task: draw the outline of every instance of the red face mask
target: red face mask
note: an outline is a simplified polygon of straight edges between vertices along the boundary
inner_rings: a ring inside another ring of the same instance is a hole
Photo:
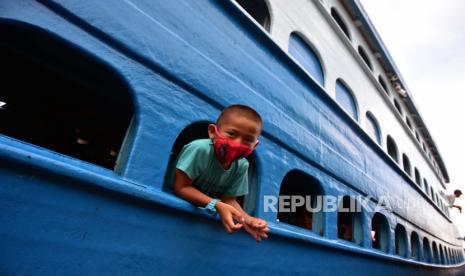
[[[244,158],[250,155],[258,144],[258,140],[252,147],[230,139],[220,134],[218,130],[216,124],[215,127],[216,138],[214,142],[214,146],[216,154],[219,159],[228,163],[240,158]]]

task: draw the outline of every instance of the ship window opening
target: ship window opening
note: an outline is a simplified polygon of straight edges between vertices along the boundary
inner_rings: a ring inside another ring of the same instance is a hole
[[[290,34],[289,40],[288,51],[291,56],[295,58],[302,67],[322,86],[324,86],[324,75],[322,65],[316,51],[299,35],[294,32]]]
[[[410,177],[411,175],[411,165],[409,159],[406,154],[403,154],[403,164],[404,170]]]
[[[415,136],[418,142],[420,142],[420,137],[417,131],[415,131]]]
[[[429,187],[428,183],[426,179],[423,179],[424,185],[424,189],[427,195],[429,195]]]
[[[372,235],[372,247],[376,249],[378,249],[385,252],[388,252],[389,248],[389,239],[390,241],[389,232],[389,224],[385,216],[379,213],[375,213],[372,220],[372,229],[371,227]]]
[[[165,175],[163,189],[166,192],[172,192],[174,180],[175,165],[176,161],[184,146],[197,139],[208,139],[208,128],[209,122],[195,122],[183,129],[178,136],[175,141],[170,154],[167,169]],[[249,187],[249,193],[244,196],[238,197],[237,201],[248,214],[255,215],[255,205],[258,194],[258,171],[256,157],[255,153],[253,153],[246,158],[249,163],[248,177]]]
[[[402,115],[403,114],[402,109],[398,101],[396,100],[398,99],[394,99],[394,104],[396,108],[399,113],[400,114]]]
[[[407,116],[406,119],[406,123],[410,130],[414,129],[413,128],[410,120]]]
[[[451,263],[450,260],[448,248],[445,247],[443,248],[444,250],[445,264],[449,264]]]
[[[395,233],[395,254],[400,256],[403,257],[407,257],[407,247],[408,249],[407,233],[405,227],[399,224],[396,226]]]
[[[262,0],[236,0],[236,1],[251,17],[269,33],[270,31],[271,22],[271,18],[268,6],[267,5],[266,1]]]
[[[399,162],[398,157],[398,151],[397,146],[394,140],[391,136],[388,135],[387,138],[387,150],[390,157],[397,163]]]
[[[331,15],[337,24],[349,40],[351,40],[351,36],[348,28],[344,21],[336,9],[334,8],[335,7],[331,8]]]
[[[440,263],[439,255],[438,250],[438,246],[437,248],[436,242],[433,241],[432,243],[433,259],[433,263],[438,264]]]
[[[359,46],[358,48],[358,52],[360,56],[368,67],[369,67],[372,72],[373,68],[373,67],[371,62],[368,56],[368,55],[362,46]]]
[[[371,112],[367,112],[366,115],[366,126],[368,134],[379,144],[381,144],[381,134],[378,122],[377,121],[373,114]]]
[[[441,244],[439,246],[440,264],[445,264],[445,258],[443,248]]]
[[[363,223],[362,219],[361,206],[359,202],[354,198],[345,195],[340,203],[339,202],[338,219],[337,223],[338,229],[338,238],[344,240],[349,241],[361,246],[363,241]]]
[[[340,78],[336,82],[336,100],[342,107],[354,120],[358,121],[358,113],[356,101],[354,94],[351,91],[343,82]]]
[[[130,88],[117,72],[107,65],[61,39],[40,29],[23,25],[0,24],[0,34],[2,38],[0,46],[0,59],[3,68],[0,119],[0,133],[49,150],[113,170],[117,163],[117,159],[134,113],[134,108]]]
[[[419,170],[415,167],[414,171],[415,177],[415,182],[417,185],[421,186],[421,176]]]
[[[384,90],[384,92],[388,95],[390,94],[388,88],[388,87],[385,80],[383,79],[381,75],[378,76],[378,81]]]
[[[430,196],[433,201],[434,201],[434,190],[432,186],[430,186]]]
[[[425,143],[423,141],[422,145],[423,151],[426,152],[427,151]]]
[[[420,240],[418,235],[414,230],[411,235],[411,245],[410,256],[414,259],[419,261],[421,257],[420,246]]]
[[[278,221],[289,224],[312,231],[322,236],[324,227],[323,204],[322,198],[323,192],[319,181],[308,175],[297,170],[292,170],[286,174],[281,184],[279,196],[288,198],[291,203],[293,199],[297,203],[294,210],[290,207],[286,210],[278,209]]]
[[[423,240],[423,261],[429,263],[433,262],[432,261],[432,257],[430,245],[429,240],[425,237]]]

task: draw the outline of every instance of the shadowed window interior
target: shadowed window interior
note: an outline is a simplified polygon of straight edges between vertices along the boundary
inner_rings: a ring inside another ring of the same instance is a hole
[[[322,86],[324,86],[324,75],[322,67],[320,60],[318,56],[311,46],[307,44],[303,38],[299,35],[293,31],[290,36],[289,40],[288,51],[291,56],[295,58],[304,69]]]
[[[415,175],[415,183],[420,186],[421,186],[421,176],[419,170],[415,167],[414,171]]]
[[[387,147],[388,155],[397,163],[399,162],[398,157],[398,151],[397,146],[393,138],[392,137],[388,135],[387,138]]]
[[[386,82],[380,74],[378,77],[378,81],[382,87],[384,91],[387,95],[390,95],[387,84],[386,83]]]
[[[358,48],[358,52],[360,56],[368,67],[371,69],[369,70],[373,70],[373,67],[371,61],[368,56],[366,52],[362,46],[359,46]]]
[[[412,258],[416,260],[420,260],[421,255],[420,248],[420,240],[418,235],[414,230],[411,235],[411,241],[410,254],[411,258]]]
[[[361,204],[354,198],[348,196],[344,196],[341,202],[339,202],[338,215],[338,238],[344,240],[349,241],[361,246],[363,242],[363,225]]]
[[[268,32],[270,32],[271,20],[270,14],[266,1],[262,0],[236,0],[236,1],[249,15],[253,17],[255,21],[259,24]]]
[[[372,247],[376,249],[378,249],[385,252],[388,252],[389,248],[389,243],[390,237],[389,232],[390,232],[389,228],[389,224],[385,216],[380,213],[375,213],[372,220],[371,234],[372,242]]]
[[[0,24],[0,57],[2,69],[2,89],[0,93],[0,101],[4,103],[0,110],[0,133],[50,150],[110,169],[115,168],[118,155],[133,115],[134,109],[129,88],[119,75],[106,65],[61,39],[34,27],[24,25]]]
[[[399,224],[397,224],[395,231],[395,254],[398,255],[402,257],[407,257],[407,252],[408,244],[407,233],[405,227]]]
[[[405,171],[410,177],[412,173],[411,170],[411,166],[410,161],[407,155],[405,154],[402,155],[404,171]]]
[[[377,121],[373,114],[371,112],[367,112],[366,115],[366,126],[368,134],[379,144],[381,144],[381,132]]]
[[[425,237],[423,240],[423,261],[429,263],[433,262],[432,261],[432,256],[430,244],[429,240]]]
[[[337,10],[333,7],[330,12],[332,17],[343,32],[347,37],[350,41],[351,37],[348,27],[342,18]]]
[[[395,107],[397,110],[401,115],[403,114],[402,109],[398,101],[396,100],[398,99],[394,99],[394,103]]]
[[[438,251],[438,248],[436,242],[433,241],[432,243],[433,259],[433,263],[438,264],[440,263],[440,259]]]

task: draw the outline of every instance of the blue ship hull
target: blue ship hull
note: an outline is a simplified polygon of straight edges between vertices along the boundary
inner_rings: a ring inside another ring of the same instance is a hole
[[[369,227],[364,227],[361,247],[337,238],[337,213],[326,213],[323,220],[323,236],[276,221],[276,213],[263,212],[263,195],[279,195],[281,181],[289,171],[297,170],[313,177],[327,195],[371,195],[375,197],[389,193],[393,201],[419,197],[418,188],[383,151],[330,97],[322,88],[230,1],[102,1],[82,4],[78,1],[21,1],[0,2],[0,24],[11,28],[28,29],[43,36],[45,43],[60,43],[112,70],[128,84],[136,111],[115,170],[110,170],[5,136],[0,135],[0,253],[0,274],[7,275],[199,275],[250,273],[261,275],[294,274],[374,275],[442,275],[461,274],[463,260],[447,264],[431,264],[393,255],[393,245],[385,252],[371,248]],[[234,103],[245,103],[255,108],[266,120],[263,137],[255,155],[258,185],[254,192],[254,214],[268,221],[271,231],[269,239],[258,244],[244,232],[228,235],[218,221],[162,188],[172,148],[177,137],[185,128],[195,123],[213,122],[223,107]],[[383,212],[393,229],[396,221],[400,218],[425,231],[431,240],[437,239],[453,248],[457,232],[450,220],[425,199],[421,214],[400,208]],[[365,211],[362,217],[364,225],[369,225],[373,214]],[[390,244],[394,241],[392,229]]]

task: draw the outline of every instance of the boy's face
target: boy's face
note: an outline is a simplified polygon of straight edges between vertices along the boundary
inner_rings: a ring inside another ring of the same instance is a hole
[[[244,116],[238,116],[233,114],[224,119],[218,127],[218,132],[229,139],[239,142],[252,148],[257,142],[259,136],[261,132],[261,124]],[[215,129],[213,124],[208,126],[209,137],[214,141],[216,137]]]

